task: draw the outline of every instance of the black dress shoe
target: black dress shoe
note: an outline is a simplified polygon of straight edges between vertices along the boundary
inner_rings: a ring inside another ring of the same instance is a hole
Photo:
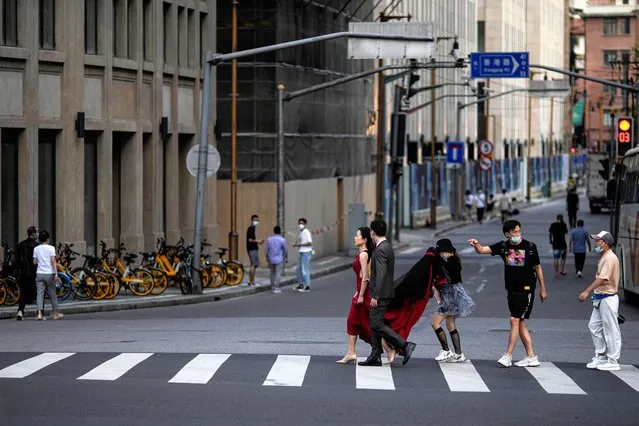
[[[382,364],[381,357],[378,356],[370,355],[366,360],[358,363],[358,365],[363,366],[382,366]]]
[[[413,352],[417,345],[411,342],[407,342],[405,346],[402,349],[402,354],[403,358],[402,365],[406,365],[406,364],[410,359]]]

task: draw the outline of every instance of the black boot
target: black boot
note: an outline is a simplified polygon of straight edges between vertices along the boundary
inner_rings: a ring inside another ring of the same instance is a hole
[[[382,366],[381,356],[373,354],[371,354],[366,360],[358,363],[358,365],[363,366]]]

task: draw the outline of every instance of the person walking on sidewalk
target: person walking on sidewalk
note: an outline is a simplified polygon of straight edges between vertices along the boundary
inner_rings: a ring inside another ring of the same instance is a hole
[[[486,197],[482,190],[481,186],[480,188],[478,188],[476,196],[475,194],[475,199],[477,214],[477,220],[479,224],[483,224],[485,208],[486,206]]]
[[[461,272],[462,268],[461,261],[450,239],[442,239],[437,241],[435,249],[439,257],[440,266],[438,274],[444,277],[443,285],[434,287],[435,297],[439,306],[437,310],[432,316],[431,325],[442,347],[441,351],[435,360],[439,362],[445,362],[460,363],[466,360],[461,348],[461,342],[455,321],[457,317],[465,317],[471,314],[475,308],[475,303],[463,286]],[[441,325],[445,320],[454,348],[454,352],[449,350],[446,334]]]
[[[246,235],[246,246],[250,263],[250,269],[248,286],[255,285],[255,278],[256,270],[259,266],[259,245],[263,244],[265,240],[258,240],[256,236],[256,229],[259,224],[259,218],[256,214],[251,217],[251,225],[248,227]]]
[[[526,357],[514,364],[519,367],[533,367],[541,365],[534,352],[532,341],[526,322],[530,317],[533,306],[537,279],[540,286],[540,298],[542,302],[548,298],[542,269],[537,248],[535,244],[522,238],[521,231],[521,224],[515,220],[507,220],[502,227],[503,234],[507,239],[489,246],[482,246],[477,239],[467,240],[478,254],[489,254],[493,256],[500,256],[504,262],[504,273],[508,304],[510,312],[510,331],[506,353],[498,360],[498,364],[503,367],[512,367],[512,356],[518,339],[520,338],[526,351]]]
[[[281,293],[280,284],[281,276],[285,266],[288,256],[288,250],[285,239],[281,235],[281,229],[279,226],[275,226],[273,232],[275,233],[267,238],[265,249],[265,254],[270,270],[270,277],[271,291],[276,294]]]
[[[18,254],[17,259],[18,267],[20,274],[18,282],[20,289],[19,305],[16,319],[21,322],[24,316],[24,312],[26,305],[36,299],[36,266],[33,261],[33,253],[35,248],[38,244],[37,239],[38,232],[36,226],[32,226],[27,229],[27,238],[18,244],[17,250]]]
[[[571,231],[569,247],[574,255],[576,274],[578,278],[583,278],[583,269],[587,251],[592,251],[588,232],[584,227],[584,221],[580,218],[577,222],[577,227]],[[586,244],[588,248],[586,251]]]
[[[577,219],[577,213],[579,209],[579,198],[576,187],[571,187],[568,192],[567,197],[567,209],[569,221],[569,225],[571,229],[575,228],[576,223]]]
[[[566,275],[565,267],[567,250],[567,245],[565,236],[568,234],[568,229],[563,219],[563,215],[559,214],[556,219],[556,221],[552,223],[549,229],[550,244],[551,244],[553,252],[553,258],[554,274],[555,276]]]
[[[51,300],[53,308],[53,319],[56,320],[63,318],[63,314],[58,311],[58,303],[56,291],[56,284],[58,280],[56,252],[54,247],[49,244],[49,233],[46,231],[41,231],[39,235],[40,245],[34,248],[33,257],[33,263],[37,266],[36,273],[37,299],[37,320],[44,320],[44,294],[46,290]]]
[[[622,342],[618,320],[619,299],[617,294],[619,282],[619,260],[611,248],[614,243],[612,235],[605,230],[591,237],[595,242],[594,252],[601,256],[597,268],[596,279],[578,297],[580,302],[584,302],[593,291],[591,298],[593,305],[589,326],[595,348],[595,357],[585,366],[589,369],[596,369],[606,371],[620,371],[618,360],[620,356]]]
[[[476,203],[476,199],[475,195],[472,194],[470,190],[466,190],[465,194],[464,203],[466,214],[466,220],[468,220],[472,221],[472,217],[473,207],[474,207]]]
[[[501,220],[502,226],[508,218],[512,207],[511,205],[511,201],[507,195],[507,191],[504,187],[502,190],[502,194],[499,198],[497,202],[497,207],[500,212],[501,216]]]
[[[298,225],[300,230],[297,241],[293,246],[299,248],[297,271],[298,286],[293,290],[300,292],[309,292],[311,289],[310,285],[311,279],[311,262],[313,249],[312,246],[312,237],[311,233],[307,228],[307,220],[301,217],[298,221]]]

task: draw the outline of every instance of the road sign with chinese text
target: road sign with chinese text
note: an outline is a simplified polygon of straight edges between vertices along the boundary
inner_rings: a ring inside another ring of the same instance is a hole
[[[473,52],[471,55],[471,78],[529,78],[529,52]]]

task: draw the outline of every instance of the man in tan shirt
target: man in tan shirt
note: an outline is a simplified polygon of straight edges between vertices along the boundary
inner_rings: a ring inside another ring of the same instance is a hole
[[[611,234],[605,230],[590,236],[595,242],[594,252],[600,255],[595,281],[579,296],[579,300],[583,302],[587,299],[589,294],[593,292],[591,298],[593,305],[593,309],[589,323],[591,333],[596,352],[595,356],[586,368],[608,371],[616,371],[620,370],[618,361],[620,354],[622,342],[618,320],[619,299],[617,294],[619,282],[619,260],[611,248],[614,244],[614,240]]]

